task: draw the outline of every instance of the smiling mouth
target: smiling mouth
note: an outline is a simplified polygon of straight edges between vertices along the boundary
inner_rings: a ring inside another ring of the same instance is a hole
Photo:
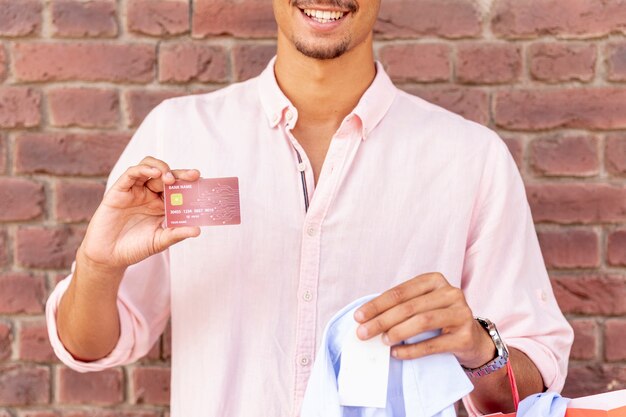
[[[348,12],[338,11],[334,11],[314,9],[300,9],[302,13],[311,19],[319,23],[323,24],[333,22],[340,20],[348,14]]]

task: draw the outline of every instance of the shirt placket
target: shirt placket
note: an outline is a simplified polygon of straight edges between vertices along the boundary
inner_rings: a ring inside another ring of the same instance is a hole
[[[336,135],[332,138],[317,185],[302,227],[300,267],[299,277],[296,328],[294,399],[294,409],[292,415],[298,416],[313,363],[316,346],[316,339],[317,310],[322,230],[323,223],[334,197],[337,188],[345,174],[345,166],[351,162],[360,142],[360,137],[354,128],[342,125]],[[307,181],[307,189],[312,190],[314,176],[309,160],[301,147],[290,131],[285,130],[296,150],[302,157]]]

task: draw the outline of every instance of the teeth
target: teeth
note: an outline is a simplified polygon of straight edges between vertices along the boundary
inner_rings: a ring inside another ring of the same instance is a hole
[[[304,9],[304,13],[308,16],[312,18],[321,23],[327,23],[331,21],[338,20],[344,16],[344,12],[334,11],[327,11],[311,9]]]

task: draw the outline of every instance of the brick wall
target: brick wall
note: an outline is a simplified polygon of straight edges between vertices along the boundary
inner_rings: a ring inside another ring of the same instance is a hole
[[[150,109],[166,97],[209,91],[257,74],[274,52],[274,27],[270,0],[0,0],[0,417],[97,416],[161,416],[166,414],[169,392],[169,331],[142,363],[97,374],[80,375],[62,367],[53,357],[46,339],[43,311],[46,295],[68,269],[87,222],[104,192],[104,179],[132,133]],[[619,0],[479,0],[384,0],[377,28],[376,52],[396,82],[403,88],[499,131],[509,146],[525,178],[539,236],[560,304],[577,331],[566,395],[579,395],[626,387],[626,37],[626,3]]]

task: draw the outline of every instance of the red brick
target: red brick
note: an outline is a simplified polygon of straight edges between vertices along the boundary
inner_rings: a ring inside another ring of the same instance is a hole
[[[5,272],[0,275],[0,314],[29,313],[40,313],[44,311],[45,290],[44,277],[18,272]]]
[[[155,410],[134,410],[136,409],[128,410],[124,409],[120,410],[103,409],[92,407],[87,409],[73,410],[64,410],[62,416],[65,417],[162,417],[161,411]]]
[[[59,371],[59,378],[57,392],[57,398],[59,403],[68,404],[93,404],[104,405],[117,404],[122,402],[124,398],[123,392],[124,382],[124,377],[121,369],[111,369],[93,373],[79,373],[67,368],[61,368]]]
[[[582,89],[535,90],[510,90],[497,93],[495,112],[495,120],[498,126],[514,130],[538,130],[560,128],[609,129],[626,128],[626,88],[586,88]]]
[[[53,282],[53,286],[56,286],[57,284],[69,276],[68,275],[67,273],[55,273],[57,274],[52,274],[51,281]]]
[[[529,51],[530,70],[531,74],[535,79],[547,82],[554,83],[570,81],[578,81],[589,82],[594,78],[595,72],[597,49],[594,44],[570,44],[548,43],[538,43],[530,46]]]
[[[11,364],[0,366],[0,406],[7,405],[19,406],[47,404],[50,400],[50,373],[48,367],[36,366],[29,366],[18,364]]]
[[[34,127],[39,125],[41,121],[41,111],[40,107],[41,99],[41,93],[31,88],[23,87],[0,87],[0,128]]]
[[[7,235],[5,230],[0,230],[0,267],[3,267],[9,264],[9,244]]]
[[[215,46],[186,43],[164,45],[160,47],[159,62],[159,82],[173,82],[184,83],[192,81],[205,82],[222,82],[227,80],[227,56],[224,48]]]
[[[60,412],[56,411],[40,410],[20,410],[20,412],[19,417],[61,417],[61,416]]]
[[[96,43],[66,43],[62,42],[56,43],[33,42],[16,44],[13,48],[13,64],[15,77],[21,81],[57,81],[70,80],[148,83],[154,79],[155,71],[156,53],[154,45],[130,43],[124,44]]]
[[[607,262],[613,266],[626,266],[626,230],[616,230],[618,231],[611,232],[608,237]]]
[[[276,53],[276,45],[262,44],[258,45],[254,44],[238,44],[233,47],[232,54],[234,81],[243,81],[259,75],[265,68],[268,64],[270,60]]]
[[[597,234],[591,230],[566,230],[564,231],[547,231],[539,232],[538,235],[545,263],[548,268],[553,268],[557,269],[566,268],[592,268],[600,266],[599,243],[599,239]]]
[[[558,136],[554,137],[543,138],[532,142],[530,148],[530,162],[535,171],[546,176],[576,176],[581,177],[598,175],[599,171],[598,140],[596,137],[584,136],[569,136],[565,137]]]
[[[43,362],[55,362],[56,358],[49,341],[46,324],[44,320],[33,322],[22,322],[19,334],[19,358],[24,361]]]
[[[118,124],[120,119],[119,106],[119,99],[117,91],[113,90],[109,90],[85,88],[60,88],[48,92],[48,99],[52,125],[58,127],[67,127],[74,126],[90,128],[99,128],[114,127]]]
[[[9,152],[8,147],[9,149],[9,142],[7,137],[0,132],[0,175],[7,174],[7,157]]]
[[[0,210],[0,221],[21,221],[35,219],[41,216],[44,211],[43,205],[45,201],[45,197],[43,185],[37,182],[25,179],[7,177],[9,178],[0,178],[0,201],[2,201],[2,210]]]
[[[605,161],[607,170],[611,173],[619,175],[623,175],[626,174],[626,135],[615,135],[607,137],[605,153]]]
[[[76,181],[66,182],[57,182],[55,186],[56,204],[55,210],[57,220],[64,222],[72,222],[89,221],[102,199],[105,189],[104,183],[100,183],[83,181]]]
[[[25,36],[39,33],[42,22],[42,6],[40,1],[36,0],[0,0],[0,36],[7,36],[12,37]]]
[[[232,35],[236,37],[255,38],[275,37],[277,30],[271,2],[264,0],[193,0],[192,37],[208,37],[218,35]]]
[[[170,398],[170,368],[144,367],[138,367],[133,370],[133,402],[140,404],[168,405]]]
[[[25,133],[16,138],[15,160],[14,161],[16,172],[29,174],[36,173],[44,173],[56,175],[66,175],[99,176],[108,174],[124,149],[129,139],[129,135],[124,133],[98,134],[83,135],[68,133]]]
[[[66,226],[64,227],[48,228],[36,227],[22,228],[18,230],[16,238],[16,260],[19,265],[36,268],[66,269],[70,267],[84,234],[84,228],[70,227]]]
[[[12,354],[12,343],[13,339],[12,330],[10,323],[2,322],[0,320],[0,362],[10,358]]]
[[[170,90],[148,90],[142,89],[140,90],[129,90],[125,92],[125,96],[127,120],[128,127],[136,127],[140,125],[143,120],[151,110],[163,101],[170,98],[181,96],[188,94],[184,91]]]
[[[6,51],[4,47],[4,45],[0,44],[0,82],[5,80],[4,79],[6,78],[7,74],[8,59]]]
[[[511,44],[487,43],[481,43],[477,44],[460,44],[457,55],[457,78],[461,83],[478,84],[496,84],[512,82],[518,79],[521,73],[522,65],[522,59],[520,47]]]
[[[622,276],[610,275],[590,274],[592,275],[570,276],[562,276],[554,277],[552,281],[556,298],[563,312],[572,314],[599,315],[622,315],[626,314],[626,303],[623,302],[626,298],[626,278]]]
[[[583,360],[591,360],[597,357],[598,335],[598,326],[596,321],[592,319],[577,319],[570,321],[574,331],[575,338],[570,355],[570,359]]]
[[[607,59],[607,78],[611,81],[626,81],[626,43],[613,43],[608,45],[606,53]]]
[[[527,187],[528,198],[532,209],[533,217],[536,222],[553,222],[565,224],[578,223],[585,223],[622,222],[626,220],[626,187],[615,186],[604,184],[582,183],[578,184],[572,183],[532,185]]]
[[[503,140],[507,146],[508,149],[516,163],[519,170],[523,172],[524,148],[524,142],[522,138],[516,137],[502,137]]]
[[[528,38],[549,35],[555,35],[561,37],[578,37],[595,38],[611,33],[625,33],[626,10],[621,2],[589,0],[581,0],[570,3],[564,8],[562,2],[551,0],[496,0],[492,8],[493,12],[492,29],[497,36],[509,38]]]
[[[381,4],[381,8],[376,25],[374,29],[376,35],[386,38],[425,36],[437,36],[448,38],[476,37],[482,32],[482,13],[477,3],[471,0],[449,0],[445,1],[437,0],[383,0]]]
[[[55,35],[61,37],[79,38],[92,37],[115,37],[118,33],[118,29],[116,17],[116,5],[114,1],[110,0],[98,0],[86,2],[75,0],[53,0],[51,9],[53,29]]]
[[[397,82],[426,82],[449,81],[451,73],[451,63],[450,61],[451,49],[449,45],[441,44],[403,44],[399,45],[392,45],[383,47],[380,51],[381,60],[385,67],[390,77]]]
[[[405,88],[409,93],[417,95],[425,100],[458,114],[468,119],[485,125],[489,123],[489,96],[485,91],[473,88],[455,87],[448,87],[426,88],[420,87],[416,88],[412,87]]]
[[[189,0],[129,0],[127,11],[128,29],[132,32],[155,36],[179,35],[189,32],[190,28],[189,9]]]
[[[622,319],[610,319],[605,322],[605,339],[604,344],[605,352],[605,357],[607,361],[619,361],[626,360],[626,349],[624,348],[626,345],[626,320]]]
[[[622,365],[602,365],[598,364],[588,365],[576,364],[570,366],[568,375],[562,395],[567,398],[573,398],[613,391],[626,388],[626,366]]]
[[[192,84],[187,87],[187,91],[189,95],[207,94],[215,91],[219,89],[219,87],[212,86],[208,86],[205,84]]]

